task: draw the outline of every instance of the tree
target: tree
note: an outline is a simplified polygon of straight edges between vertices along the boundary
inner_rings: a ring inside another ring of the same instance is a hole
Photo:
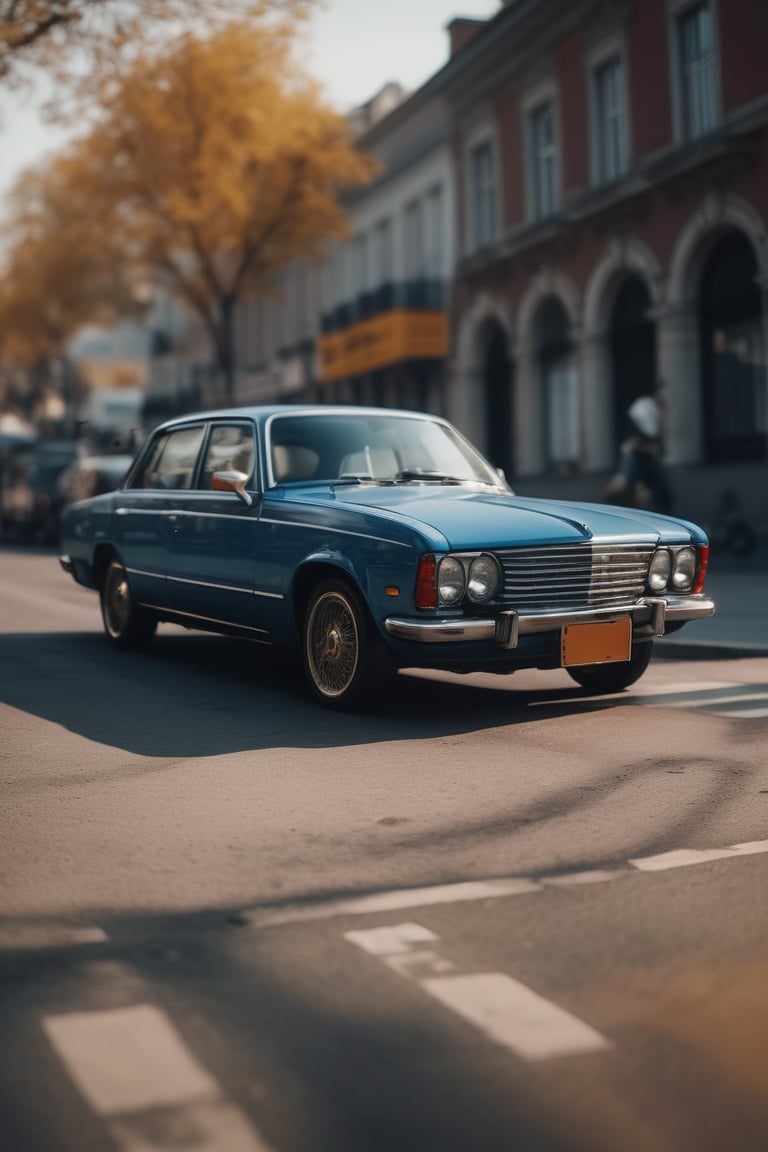
[[[117,246],[94,228],[90,204],[72,194],[77,165],[67,156],[61,156],[21,177],[10,198],[10,211],[2,232],[5,250],[0,271],[0,355],[20,366],[34,369],[61,355],[69,339],[86,320],[110,321],[138,307],[132,278],[136,274],[119,258]]]
[[[271,8],[288,10],[295,16],[303,14],[313,0],[0,0],[0,81],[15,82],[23,74],[26,66],[39,66],[54,70],[59,76],[71,64],[73,55],[78,57],[81,72],[84,64],[91,65],[105,53],[109,57],[123,45],[139,43],[144,34],[151,34],[159,26],[188,25],[193,21],[213,28],[227,20],[259,15]]]
[[[325,241],[346,234],[346,219],[339,199],[341,191],[369,181],[374,162],[354,147],[346,121],[321,101],[316,84],[298,70],[292,55],[296,32],[288,20],[273,20],[227,25],[208,38],[190,34],[132,62],[120,64],[111,75],[102,78],[98,92],[100,112],[90,132],[73,147],[60,189],[68,200],[87,204],[93,230],[110,250],[118,246],[123,267],[158,271],[166,285],[202,317],[228,398],[234,395],[233,321],[236,302],[250,295],[274,292],[276,273],[295,258],[320,258]]]

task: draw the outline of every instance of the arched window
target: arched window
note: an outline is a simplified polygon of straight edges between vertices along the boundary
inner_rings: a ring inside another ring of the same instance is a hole
[[[704,422],[707,457],[711,462],[765,458],[768,423],[766,407],[766,373],[760,291],[756,283],[757,265],[751,245],[741,233],[731,230],[716,241],[705,262],[701,276],[699,302]]]
[[[546,459],[550,467],[561,472],[571,471],[578,466],[580,456],[581,426],[578,379],[567,313],[561,301],[555,297],[548,297],[540,305],[536,320],[536,345],[543,396]]]
[[[610,321],[610,347],[614,402],[613,424],[614,430],[614,442],[616,449],[627,435],[627,412],[633,401],[642,395],[652,394],[656,387],[656,358],[654,324],[648,315],[650,300],[648,289],[640,277],[629,273],[623,281],[615,298]]]

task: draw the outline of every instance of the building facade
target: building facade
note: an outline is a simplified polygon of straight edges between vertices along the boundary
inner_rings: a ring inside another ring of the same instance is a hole
[[[445,89],[452,115],[460,253],[456,282],[452,411],[455,418],[510,475],[517,490],[599,498],[616,463],[631,400],[664,385],[666,453],[679,512],[713,523],[723,491],[736,491],[749,517],[766,521],[766,290],[768,286],[768,85],[758,46],[768,29],[768,8],[759,0],[558,0],[514,0],[476,34],[447,70]]]
[[[617,463],[631,401],[662,386],[665,399],[665,447],[677,512],[714,527],[726,493],[761,530],[768,528],[768,356],[768,85],[762,55],[768,20],[763,0],[511,0],[487,21],[456,19],[448,27],[450,52],[447,63],[411,96],[390,84],[352,116],[358,143],[381,162],[377,178],[347,201],[350,239],[328,247],[326,262],[286,267],[275,295],[242,304],[238,312],[237,401],[370,403],[419,408],[449,415],[522,492],[600,500]]]

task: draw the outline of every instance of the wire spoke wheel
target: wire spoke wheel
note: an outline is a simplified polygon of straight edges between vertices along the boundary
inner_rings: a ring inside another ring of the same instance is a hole
[[[111,643],[117,647],[136,650],[146,647],[156,630],[157,620],[153,612],[137,604],[133,598],[126,570],[119,560],[113,557],[108,566],[100,590],[101,611],[105,631]]]
[[[109,569],[104,590],[104,613],[105,625],[110,635],[114,637],[121,635],[124,631],[130,617],[131,605],[131,596],[126,574],[124,569],[116,564],[112,564]]]
[[[339,699],[349,692],[357,674],[361,655],[360,625],[355,607],[351,601],[341,590],[334,587],[321,592],[315,599],[310,609],[306,629],[306,652],[307,664],[313,687],[320,695],[329,699]]]

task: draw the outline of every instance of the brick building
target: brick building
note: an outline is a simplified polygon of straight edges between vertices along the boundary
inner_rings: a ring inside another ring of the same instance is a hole
[[[456,277],[450,413],[511,477],[518,491],[598,498],[615,463],[630,401],[663,380],[666,397],[666,448],[679,512],[712,523],[722,489],[735,489],[750,516],[765,527],[768,468],[766,461],[766,291],[768,287],[768,88],[761,47],[768,32],[768,6],[757,0],[511,0],[494,19],[479,27],[443,71],[442,85],[452,113],[460,255]]]

